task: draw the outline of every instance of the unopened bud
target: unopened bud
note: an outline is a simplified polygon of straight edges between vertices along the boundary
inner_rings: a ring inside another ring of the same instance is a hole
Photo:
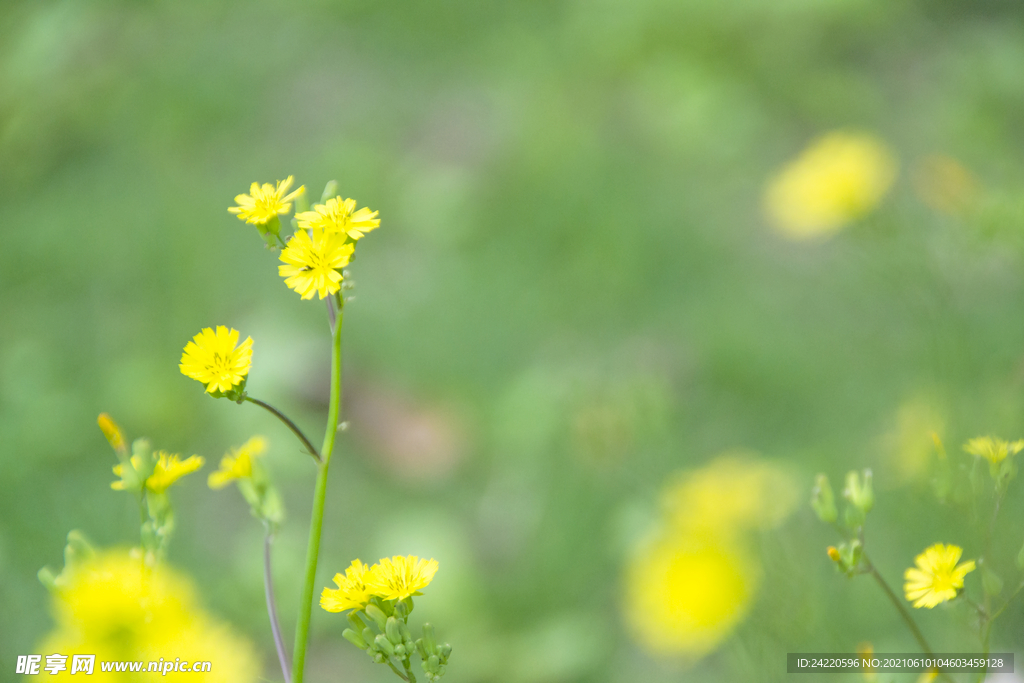
[[[376,624],[378,628],[382,631],[386,629],[387,615],[376,605],[371,603],[364,606],[364,611]]]
[[[351,629],[345,629],[342,634],[345,639],[346,639],[357,647],[363,650],[367,650],[369,646],[368,645],[361,635],[360,635],[355,631]]]
[[[841,556],[837,548],[833,546],[829,546],[827,549],[827,554],[830,559],[834,562],[838,564],[842,562]]]
[[[394,646],[388,638],[383,634],[379,634],[375,637],[374,641],[378,649],[389,656],[395,656],[395,651]]]
[[[126,453],[126,443],[122,431],[107,413],[102,413],[97,417],[97,422],[104,435],[112,447],[120,454]]]
[[[818,474],[815,480],[815,484],[812,490],[811,506],[821,521],[828,523],[834,523],[837,519],[837,511],[833,491],[826,474]]]
[[[393,644],[397,645],[403,642],[403,641],[399,627],[399,620],[394,616],[392,616],[387,618],[385,629],[385,633],[389,641]]]

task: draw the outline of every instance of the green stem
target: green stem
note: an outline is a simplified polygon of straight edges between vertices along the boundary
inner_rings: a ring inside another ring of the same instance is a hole
[[[410,679],[399,670],[389,658],[387,661],[387,663],[394,673],[399,676],[403,680],[409,682]]]
[[[317,471],[306,561],[305,579],[300,602],[295,641],[292,683],[302,683],[314,591],[326,493],[328,469],[336,435],[342,395],[341,370],[341,345],[342,311],[339,310],[336,323],[333,327],[330,397],[327,423],[321,455]]]
[[[318,461],[322,459],[319,453],[315,447],[297,425],[281,411],[269,404],[263,401],[244,394],[242,400],[250,402],[263,408],[270,412],[283,422],[299,439],[303,444],[311,455]]]

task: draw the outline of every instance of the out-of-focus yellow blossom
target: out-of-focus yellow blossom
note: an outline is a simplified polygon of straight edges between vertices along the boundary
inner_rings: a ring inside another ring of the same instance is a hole
[[[993,465],[997,465],[1010,456],[1014,455],[1024,449],[1024,439],[1011,442],[990,436],[971,438],[964,446],[964,450],[968,453],[986,459]]]
[[[780,233],[795,239],[802,239],[831,234],[875,208],[891,187],[896,177],[897,161],[882,141],[870,134],[833,131],[816,140],[794,160],[781,169],[768,185],[764,199],[766,212],[771,222]]]
[[[205,461],[201,456],[195,455],[189,457],[184,460],[179,460],[179,454],[170,454],[162,450],[153,455],[156,459],[153,473],[145,481],[146,488],[155,493],[161,493],[183,476],[200,469]],[[111,488],[115,490],[124,490],[125,486],[122,478],[111,483]],[[113,467],[113,472],[117,477],[122,477],[124,472],[122,463]],[[133,455],[130,459],[132,466],[138,469],[141,464],[140,456]]]
[[[216,332],[210,328],[205,328],[185,345],[179,368],[183,374],[205,384],[207,393],[227,392],[244,381],[251,367],[253,339],[249,337],[239,345],[238,340],[240,335],[238,331],[224,326],[216,326]]]
[[[897,411],[895,428],[883,439],[885,451],[891,454],[893,467],[903,480],[908,481],[921,479],[927,474],[938,443],[942,441],[946,428],[946,419],[943,411],[939,410],[934,403],[923,397],[916,397],[902,404]]]
[[[312,235],[305,230],[299,230],[289,240],[279,259],[285,264],[279,267],[279,275],[285,278],[285,284],[301,295],[302,299],[311,299],[315,293],[322,299],[340,290],[343,277],[341,271],[348,264],[354,249],[353,243],[347,242],[344,233],[314,230]]]
[[[695,660],[713,650],[747,614],[759,582],[759,573],[756,566],[737,545],[687,537],[681,534],[669,533],[654,540],[632,558],[626,571],[625,616],[638,642],[653,654],[676,655]]]
[[[132,552],[114,550],[100,553],[92,560],[75,568],[52,596],[55,628],[36,649],[40,652],[68,654],[67,669],[49,678],[74,682],[80,675],[71,673],[71,653],[96,654],[93,674],[87,679],[99,683],[140,683],[153,680],[153,672],[102,672],[101,661],[155,661],[160,660],[211,661],[211,671],[197,676],[190,672],[168,672],[161,680],[175,681],[200,680],[211,683],[254,683],[259,675],[258,661],[250,644],[213,619],[198,606],[191,582],[166,566],[148,567]]]
[[[294,199],[304,192],[305,188],[301,186],[296,190],[286,195],[294,180],[293,175],[282,181],[277,181],[276,187],[264,182],[262,186],[254,181],[250,188],[250,194],[239,194],[234,198],[238,206],[228,208],[229,212],[236,214],[239,219],[251,224],[264,225],[273,219],[290,211]]]
[[[244,478],[248,478],[252,476],[253,459],[263,454],[267,448],[267,440],[261,436],[254,436],[241,446],[234,448],[222,458],[219,469],[209,475],[208,482],[209,487],[213,489],[221,489],[233,481]]]
[[[371,593],[385,600],[399,600],[415,595],[431,582],[438,569],[438,562],[433,559],[427,560],[409,555],[382,559],[368,573],[365,578],[366,584]]]
[[[361,609],[366,606],[373,594],[367,584],[372,573],[378,569],[380,565],[375,565],[371,568],[356,558],[346,570],[344,575],[337,573],[333,579],[338,588],[324,588],[321,595],[320,606],[328,612],[340,612],[352,609]]]
[[[298,213],[295,217],[300,229],[322,230],[327,233],[339,233],[347,236],[354,241],[358,240],[366,233],[379,227],[378,211],[371,211],[367,206],[356,210],[356,200],[349,198],[343,200],[340,196],[327,200],[326,204],[318,204],[314,206],[312,211]]]
[[[962,547],[937,543],[927,549],[915,558],[916,567],[908,568],[904,575],[905,581],[904,588],[906,599],[912,602],[915,608],[925,607],[930,608],[954,598],[963,586],[965,575],[976,568],[973,559],[957,565],[962,553]]]
[[[122,452],[126,451],[126,445],[122,430],[119,427],[107,413],[101,413],[98,417],[97,422],[104,435],[115,451]]]
[[[873,645],[869,642],[865,642],[858,645],[857,650],[858,657],[865,659],[871,659],[875,653]],[[863,673],[864,680],[869,681],[877,681],[877,675],[876,670],[872,667],[869,666],[864,668]]]
[[[780,524],[798,505],[798,487],[790,473],[778,465],[758,458],[754,454],[737,451],[723,454],[701,469],[679,475],[666,487],[662,498],[668,521],[678,529],[690,532],[707,532],[718,535],[739,533],[756,528],[771,528]]]
[[[933,210],[950,215],[962,215],[972,207],[978,199],[980,192],[980,184],[971,172],[955,159],[944,154],[932,154],[919,161],[915,166],[912,176],[914,189],[919,198]]]

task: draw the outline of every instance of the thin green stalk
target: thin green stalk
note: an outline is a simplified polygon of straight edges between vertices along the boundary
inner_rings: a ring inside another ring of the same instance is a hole
[[[274,596],[271,563],[271,552],[272,534],[268,527],[265,535],[264,546],[264,574],[265,594],[271,628],[281,668],[285,683],[290,683],[290,668],[288,663],[282,634],[277,615],[276,601]]]
[[[400,669],[399,670],[389,658],[387,663],[394,673],[399,676],[403,680],[408,682],[411,680],[407,676],[402,673]]]
[[[300,602],[295,641],[292,683],[302,683],[312,607],[319,549],[324,511],[328,470],[337,430],[342,394],[341,371],[341,346],[342,312],[339,309],[333,329],[330,396],[327,425],[320,460],[318,464],[306,561],[305,579]]]
[[[299,439],[303,444],[307,450],[317,461],[321,461],[321,456],[315,447],[297,425],[281,411],[269,404],[263,401],[244,394],[240,401],[247,401],[264,408],[270,412],[283,422]]]

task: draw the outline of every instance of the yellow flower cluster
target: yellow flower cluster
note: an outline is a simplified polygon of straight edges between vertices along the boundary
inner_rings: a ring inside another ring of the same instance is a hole
[[[1011,442],[990,436],[971,438],[964,446],[964,450],[968,453],[986,459],[992,465],[998,465],[1008,457],[1016,454],[1024,449],[1024,440],[1018,440]]]
[[[963,552],[959,546],[936,543],[914,559],[916,567],[908,568],[904,573],[905,582],[904,589],[907,600],[912,602],[915,608],[927,607],[932,608],[941,603],[953,599],[963,587],[965,575],[975,569],[975,562],[971,560],[958,564]]]
[[[353,561],[344,574],[337,573],[333,579],[338,588],[323,588],[319,605],[328,612],[338,612],[365,607],[373,596],[386,600],[400,600],[416,595],[431,582],[438,569],[438,564],[434,559],[426,560],[411,555],[382,558],[377,565],[367,566],[357,559]]]
[[[264,182],[262,186],[254,181],[251,185],[249,194],[239,194],[234,198],[238,206],[229,207],[228,211],[237,215],[239,219],[251,224],[264,225],[278,216],[286,214],[291,210],[291,202],[303,193],[305,189],[302,185],[296,190],[286,195],[294,180],[293,176],[289,176],[285,181],[277,181],[276,187]]]
[[[770,182],[765,192],[764,203],[769,220],[780,233],[795,240],[831,234],[874,209],[893,185],[897,171],[896,159],[882,141],[869,134],[835,131],[816,140],[796,159],[784,167]]]
[[[259,680],[259,663],[252,646],[203,610],[196,599],[194,589],[187,578],[165,566],[148,567],[136,554],[121,550],[109,550],[65,572],[69,576],[53,592],[52,600],[56,626],[39,646],[38,651],[49,653],[87,653],[96,655],[96,663],[89,680],[98,683],[139,683],[153,680],[153,673],[104,672],[100,670],[100,661],[153,661],[180,658],[187,662],[210,661],[212,670],[197,677],[207,683],[251,683]],[[192,672],[170,672],[160,679],[169,681],[198,680]],[[47,677],[56,680],[76,680],[68,670]]]
[[[156,460],[153,473],[145,480],[145,488],[154,493],[161,493],[182,477],[201,468],[205,461],[201,456],[193,455],[181,461],[178,454],[170,454],[162,450],[154,454]],[[111,488],[115,490],[125,490],[126,486],[123,479],[124,467],[121,463],[113,467],[113,473],[121,478],[111,483]],[[140,456],[133,455],[130,459],[131,465],[138,471],[142,464]]]
[[[635,552],[626,569],[624,614],[636,641],[653,654],[680,656],[694,661],[715,649],[746,616],[760,584],[760,570],[748,538],[750,531],[778,526],[796,506],[796,487],[788,472],[751,454],[735,453],[721,456],[699,470],[682,474],[666,487],[663,499],[664,512],[661,527]]]

